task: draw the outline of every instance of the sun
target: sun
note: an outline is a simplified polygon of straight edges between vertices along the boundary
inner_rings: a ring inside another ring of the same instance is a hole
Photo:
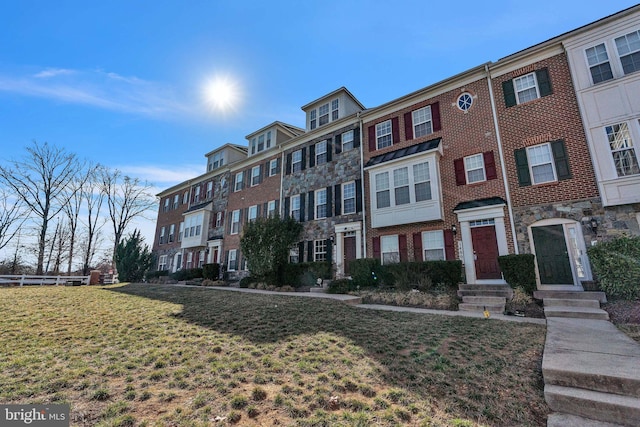
[[[228,76],[216,76],[207,83],[204,90],[205,99],[208,105],[209,105],[216,110],[223,112],[229,112],[237,107],[240,100],[240,93],[238,84],[235,80]]]

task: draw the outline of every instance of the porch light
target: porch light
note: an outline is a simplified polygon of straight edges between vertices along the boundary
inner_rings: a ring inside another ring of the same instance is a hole
[[[590,226],[592,231],[594,235],[597,235],[598,223],[596,218],[592,217],[590,220]]]
[[[451,230],[454,236],[457,234],[457,228],[455,224],[454,224],[451,226]]]

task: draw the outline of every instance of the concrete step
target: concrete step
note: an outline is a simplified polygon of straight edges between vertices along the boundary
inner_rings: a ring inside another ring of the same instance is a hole
[[[508,290],[486,290],[482,291],[470,290],[458,290],[457,293],[458,297],[473,296],[489,296],[500,297],[510,299],[513,297],[513,290],[506,291]]]
[[[511,290],[511,287],[509,285],[501,284],[459,284],[458,286],[459,290],[492,290],[490,291],[499,290]]]
[[[623,426],[640,426],[640,399],[633,397],[600,392],[576,388],[553,385],[545,385],[544,394],[546,402],[553,411],[571,414],[595,420],[619,424]]]
[[[563,413],[553,412],[547,417],[547,427],[622,427],[621,425],[608,422],[600,421]]]
[[[609,316],[606,311],[598,308],[580,307],[552,306],[546,306],[544,309],[545,317],[562,317],[586,319],[609,320]]]
[[[586,299],[578,299],[556,298],[545,298],[543,301],[545,307],[552,306],[577,307],[600,308],[600,303],[597,299],[592,300]]]
[[[562,291],[542,290],[538,290],[534,292],[533,298],[543,300],[547,298],[566,299],[580,299],[597,300],[602,303],[606,303],[607,301],[606,296],[604,292],[578,291]]]
[[[486,308],[490,313],[503,314],[505,310],[505,304],[493,304],[489,305],[485,304],[467,303],[459,303],[458,307],[460,311],[466,311],[483,312]]]
[[[327,288],[321,287],[311,287],[309,290],[309,292],[316,293],[327,293]]]
[[[463,296],[463,303],[470,303],[490,305],[492,304],[497,305],[503,305],[507,302],[504,297],[488,296]]]

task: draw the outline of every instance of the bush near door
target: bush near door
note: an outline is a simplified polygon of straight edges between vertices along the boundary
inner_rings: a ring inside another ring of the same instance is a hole
[[[535,266],[535,256],[532,254],[513,254],[498,257],[498,262],[506,282],[514,289],[518,287],[522,288],[528,294],[532,295],[536,289]]]
[[[612,240],[600,243],[595,246],[589,247],[587,251],[590,259],[593,271],[599,282],[600,286],[609,296],[632,300],[640,298],[640,237],[621,236]]]

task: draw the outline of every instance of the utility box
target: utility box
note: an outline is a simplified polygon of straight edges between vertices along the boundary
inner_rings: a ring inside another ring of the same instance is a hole
[[[100,278],[101,272],[98,270],[94,270],[90,272],[90,276],[89,285],[96,285],[100,283]]]

